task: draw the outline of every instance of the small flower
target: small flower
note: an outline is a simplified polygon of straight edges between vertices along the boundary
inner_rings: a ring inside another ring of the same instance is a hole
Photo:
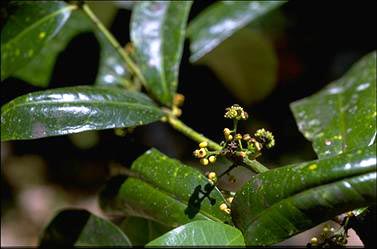
[[[208,175],[208,180],[213,184],[215,184],[217,181],[217,176],[215,172],[210,172]]]
[[[242,138],[244,141],[249,141],[251,138],[250,134],[244,134]]]
[[[199,146],[201,148],[206,148],[208,146],[208,142],[206,141],[204,141],[200,143]]]
[[[235,197],[228,197],[227,199],[228,203],[232,203],[232,202],[234,198]]]
[[[230,214],[231,211],[225,203],[222,203],[219,208],[220,208],[220,210],[227,213],[228,214]]]
[[[233,138],[233,136],[232,135],[228,135],[226,138],[227,141],[231,141]]]
[[[241,140],[242,139],[242,135],[238,133],[238,134],[235,135],[235,139],[237,140]]]
[[[316,245],[318,244],[318,239],[316,237],[312,237],[310,241],[311,245],[315,246]]]
[[[212,155],[213,156],[211,156],[208,158],[210,163],[214,163],[216,161],[216,157]]]
[[[226,108],[226,112],[224,116],[225,118],[239,120],[245,120],[248,118],[248,114],[247,112],[243,110],[243,108],[236,104],[235,104],[230,107]]]
[[[265,144],[267,148],[272,148],[275,144],[275,142],[273,134],[269,131],[267,131],[263,128],[263,129],[256,130],[255,137],[259,140],[264,144]]]
[[[209,163],[208,159],[204,158],[203,157],[200,161],[201,164],[205,166],[209,164]]]
[[[193,154],[196,158],[204,158],[206,156],[206,152],[204,148],[200,148],[202,149],[196,150],[194,151]]]
[[[230,135],[231,133],[230,129],[228,128],[224,128],[224,132],[223,130],[224,134],[225,138],[226,137]]]

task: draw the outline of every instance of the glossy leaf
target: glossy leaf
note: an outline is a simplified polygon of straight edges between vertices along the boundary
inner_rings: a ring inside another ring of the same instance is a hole
[[[343,77],[327,86],[325,89],[311,96],[290,104],[300,130],[306,138],[313,142],[313,147],[319,158],[332,156],[361,147],[369,146],[375,143],[376,133],[376,51],[363,58],[353,66]]]
[[[14,76],[19,78],[36,86],[47,87],[51,77],[54,68],[55,62],[60,52],[64,50],[70,41],[78,34],[86,32],[94,32],[100,46],[100,57],[98,73],[96,79],[96,85],[122,85],[127,86],[130,76],[129,72],[122,58],[101,32],[96,27],[82,11],[74,11],[58,35],[51,39],[51,41],[43,47],[40,53],[29,63],[17,71]]]
[[[40,242],[40,247],[45,248],[43,247],[49,248],[54,247],[88,246],[132,246],[126,235],[116,226],[110,222],[95,215],[85,210],[79,209],[66,209],[57,214],[47,227],[45,230]]]
[[[299,232],[306,230],[339,214],[376,202],[376,145],[368,147],[333,157],[279,168],[254,176],[236,195],[232,205],[232,215],[234,223],[244,233],[246,245],[270,245],[283,240]]]
[[[69,17],[72,10],[77,6],[69,5],[62,1],[33,2],[27,1],[11,1],[7,9],[9,16],[1,33],[1,80],[3,80],[28,63],[33,58],[37,55],[46,43],[57,34]]]
[[[150,123],[159,120],[163,113],[153,103],[149,98],[140,93],[123,91],[114,88],[102,87],[79,86],[77,87],[69,87],[36,92],[21,96],[2,106],[1,111],[1,141],[25,139],[32,139],[50,136],[62,135],[89,130],[93,130],[136,126]]]
[[[153,220],[171,227],[175,227],[189,222],[193,220],[212,220],[222,222],[230,222],[230,216],[223,212],[219,208],[220,204],[224,202],[224,198],[219,190],[208,182],[207,178],[198,171],[175,160],[171,159],[154,149],[151,149],[138,158],[132,165],[131,169],[134,176],[126,178],[120,177],[113,178],[106,186],[100,196],[100,201],[102,209],[109,214],[118,215],[125,215],[142,217]]]
[[[244,246],[244,239],[242,233],[237,229],[231,226],[217,222],[211,221],[195,221],[179,227],[171,231],[152,241],[145,246],[151,246]]]
[[[190,47],[192,55],[191,55],[190,60],[194,62],[198,60],[206,54],[208,53],[238,30],[244,27],[249,23],[264,15],[284,3],[286,1],[221,1],[211,5],[205,10],[189,24],[187,32],[191,42]]]
[[[138,217],[126,217],[119,225],[119,226],[123,232],[127,235],[131,242],[135,246],[143,246],[154,239],[160,236],[169,231],[170,228],[154,221]]]
[[[131,39],[136,49],[137,58],[143,74],[146,80],[146,87],[153,95],[157,99],[164,105],[171,106],[173,98],[177,88],[178,75],[179,65],[182,55],[186,24],[192,1],[142,1],[136,3],[133,9],[131,20]]]

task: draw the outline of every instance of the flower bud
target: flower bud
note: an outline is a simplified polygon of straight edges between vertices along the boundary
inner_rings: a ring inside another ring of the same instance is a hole
[[[231,141],[233,138],[233,136],[232,135],[228,135],[226,138],[227,141]]]
[[[221,211],[224,211],[229,207],[225,204],[227,203],[222,203],[219,207]]]
[[[210,163],[214,163],[216,161],[216,157],[212,155],[213,156],[211,156],[208,158]]]
[[[250,134],[244,134],[243,136],[243,140],[248,141],[252,138],[251,137]]]
[[[203,157],[200,161],[201,164],[205,166],[208,165],[209,162],[208,159],[204,158]]]
[[[312,237],[310,241],[311,245],[317,245],[318,243],[318,239],[316,237]]]
[[[235,139],[237,140],[241,140],[242,139],[242,135],[238,133],[238,134],[235,135]]]
[[[232,203],[232,202],[234,198],[235,197],[228,197],[227,199],[228,203]]]
[[[231,133],[230,129],[228,128],[224,128],[224,132],[223,130],[224,134],[225,138],[226,137],[230,135]]]
[[[201,148],[206,148],[208,146],[208,142],[206,141],[204,141],[200,143],[199,146]]]

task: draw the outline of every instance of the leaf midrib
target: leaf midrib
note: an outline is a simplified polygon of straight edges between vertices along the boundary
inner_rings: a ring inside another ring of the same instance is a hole
[[[60,9],[47,15],[35,22],[31,25],[26,28],[13,38],[9,40],[1,47],[10,46],[8,45],[16,41],[22,37],[32,29],[33,29],[41,23],[42,23],[47,19],[49,19],[65,11],[69,10],[73,10],[77,8],[77,6],[71,5]]]
[[[63,104],[61,105],[68,104],[78,104],[82,105],[87,104],[85,105],[98,104],[105,104],[123,106],[131,106],[135,107],[139,109],[147,108],[157,110],[155,111],[160,110],[156,107],[151,105],[145,105],[138,103],[119,102],[113,101],[70,101],[56,102],[42,101],[38,101],[36,102],[30,102],[17,104],[13,104],[13,105],[7,108],[6,107],[8,106],[5,106],[5,110],[1,112],[2,117],[4,115],[13,109],[21,107],[30,105],[32,106],[37,105],[35,106],[42,105],[56,105]]]
[[[133,171],[138,174],[132,176],[132,177],[144,182],[146,184],[151,186],[151,187],[156,189],[166,195],[175,200],[179,203],[183,205],[189,207],[193,207],[188,203],[186,204],[179,199],[175,194],[168,191],[156,185],[156,184],[142,176],[143,175],[139,172],[137,172]],[[203,215],[209,218],[214,221],[219,222],[224,222],[218,218],[211,215],[201,209],[199,209],[199,212]]]

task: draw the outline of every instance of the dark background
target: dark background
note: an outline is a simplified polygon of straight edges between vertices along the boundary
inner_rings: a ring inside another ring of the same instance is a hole
[[[261,160],[274,166],[293,162],[297,160],[297,154],[302,161],[316,158],[311,146],[299,132],[289,107],[289,103],[315,93],[330,82],[340,77],[353,63],[364,55],[376,49],[376,1],[290,1],[280,9],[286,19],[282,35],[273,42],[279,60],[278,85],[269,96],[257,103],[246,108],[253,119],[264,123],[276,136],[277,146],[265,155]],[[42,157],[47,163],[47,180],[60,186],[68,192],[95,193],[109,176],[109,162],[117,162],[128,167],[132,161],[151,146],[156,147],[164,153],[185,161],[191,160],[191,152],[197,145],[165,124],[156,123],[138,128],[131,134],[124,137],[115,136],[113,130],[99,131],[100,141],[95,147],[85,150],[79,149],[65,136],[25,141],[15,141],[7,143],[13,157],[33,154]],[[180,69],[180,82],[178,91],[186,96],[183,112],[182,120],[196,130],[217,141],[222,140],[222,129],[231,124],[223,118],[224,108],[238,102],[208,67],[191,64],[188,60],[189,53],[187,40]],[[67,48],[58,58],[50,84],[50,88],[83,84],[92,84],[96,78],[99,56],[99,46],[93,34],[80,34],[70,42]],[[10,78],[1,83],[1,105],[18,96],[39,89],[14,78]],[[129,23],[131,11],[124,9],[119,9],[110,28],[112,32],[123,46],[129,41]],[[14,195],[14,186],[2,176],[2,213],[12,206]],[[206,7],[214,1],[195,1],[190,14],[190,20]]]

